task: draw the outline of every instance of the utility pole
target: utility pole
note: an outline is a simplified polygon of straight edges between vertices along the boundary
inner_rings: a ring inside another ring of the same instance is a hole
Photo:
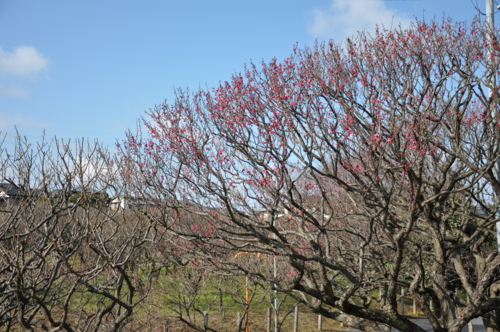
[[[277,290],[276,289],[277,285],[275,282],[274,299],[274,309],[275,313],[274,328],[274,332],[279,332],[279,307]],[[277,278],[277,268],[276,253],[273,257],[273,277],[275,281]],[[273,216],[273,227],[276,228],[276,219],[282,217],[283,215],[281,214],[276,215],[278,216]],[[276,233],[274,233],[272,238],[276,239]]]
[[[497,115],[496,104],[495,106],[493,102],[494,94],[492,87],[496,87],[496,77],[495,60],[493,57],[494,53],[493,46],[493,38],[495,33],[494,14],[494,9],[495,11],[493,0],[486,0],[486,21],[488,32],[488,56],[489,66],[488,70],[490,71],[489,80],[489,87],[490,107],[494,108],[492,111],[492,117],[495,119]],[[500,253],[500,221],[496,221],[496,225],[497,245],[497,252]],[[497,160],[494,167],[494,174],[496,179],[500,181],[500,160]],[[500,208],[497,208],[496,214],[495,216],[497,220],[500,220]],[[496,195],[497,204],[500,204],[500,193],[497,192]],[[494,130],[497,130],[494,123],[492,123]],[[495,148],[499,149],[500,147],[498,146]]]

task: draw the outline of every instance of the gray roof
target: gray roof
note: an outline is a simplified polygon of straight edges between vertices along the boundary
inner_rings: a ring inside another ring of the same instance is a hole
[[[0,191],[9,196],[17,196],[19,195],[19,191],[18,187],[10,183],[0,183]]]

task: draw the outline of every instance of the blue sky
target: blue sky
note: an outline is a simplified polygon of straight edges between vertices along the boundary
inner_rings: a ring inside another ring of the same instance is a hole
[[[333,39],[339,42],[359,30],[372,31],[375,24],[406,26],[415,17],[429,19],[449,15],[455,20],[471,21],[477,12],[472,1],[440,0],[255,0],[251,1],[227,0],[156,1],[100,0],[73,1],[53,0],[0,0],[0,131],[7,136],[4,146],[12,146],[15,129],[32,141],[40,140],[44,131],[48,137],[97,139],[110,146],[125,137],[124,133],[127,128],[135,129],[137,121],[149,109],[166,100],[172,101],[176,87],[195,91],[200,87],[215,87],[219,81],[228,80],[233,73],[242,71],[244,64],[252,60],[258,62],[276,57],[281,60],[290,54],[295,43],[301,46],[311,46],[317,40]],[[484,12],[485,0],[477,0],[478,8]]]

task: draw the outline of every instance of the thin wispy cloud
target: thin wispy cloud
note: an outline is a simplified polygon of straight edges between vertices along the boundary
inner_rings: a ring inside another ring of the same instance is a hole
[[[0,84],[0,95],[1,95],[14,98],[29,98],[29,96],[28,92],[23,89],[19,88],[6,86],[2,84]]]
[[[316,38],[335,39],[342,39],[346,37],[354,35],[359,31],[365,31],[370,32],[374,31],[376,25],[387,28],[396,27],[400,25],[404,28],[409,26],[411,19],[406,15],[387,7],[386,2],[379,0],[332,0],[329,8],[323,9],[316,9],[312,11],[313,21],[309,28],[309,32]]]
[[[36,74],[42,70],[48,67],[48,60],[32,46],[22,46],[15,48],[12,52],[4,51],[0,46],[0,72],[20,76],[31,76]]]
[[[35,119],[31,117],[20,115],[11,115],[6,113],[0,112],[0,131],[6,131],[11,130],[15,127],[21,127],[29,129],[45,129],[51,127],[49,123]]]

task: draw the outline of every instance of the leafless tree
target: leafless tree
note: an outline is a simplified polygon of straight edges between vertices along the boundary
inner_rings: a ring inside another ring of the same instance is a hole
[[[124,194],[124,184],[110,154],[99,144],[80,141],[74,143],[55,140],[31,144],[25,139],[17,137],[14,151],[2,149],[0,155],[0,177],[16,189],[14,197],[3,197],[0,215],[0,326],[5,331],[120,331],[132,320],[135,308],[147,295],[156,269],[153,255],[147,248],[158,239],[155,224],[140,211],[112,210],[108,207],[110,199]]]

